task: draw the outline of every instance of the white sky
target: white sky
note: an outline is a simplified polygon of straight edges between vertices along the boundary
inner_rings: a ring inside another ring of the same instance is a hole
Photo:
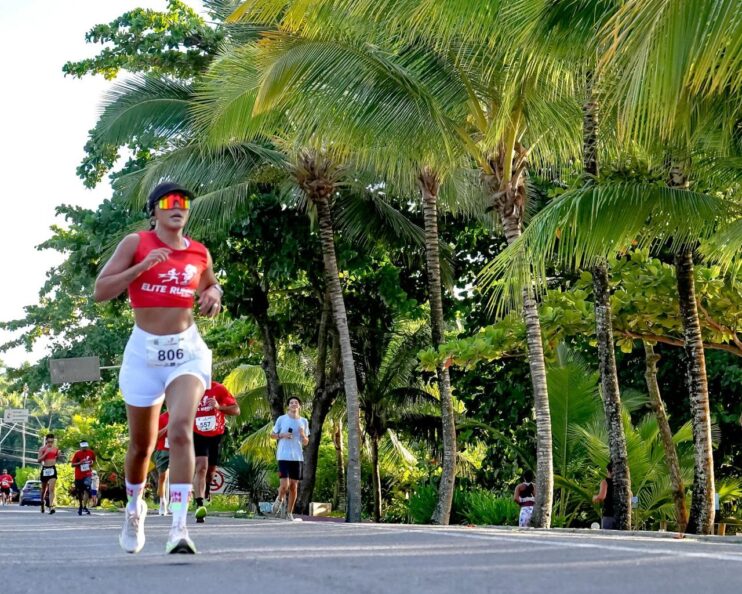
[[[47,270],[61,261],[56,252],[39,252],[34,247],[49,238],[51,224],[64,224],[63,218],[55,219],[53,209],[62,202],[92,208],[110,195],[110,188],[105,181],[94,190],[87,190],[74,172],[82,158],[88,130],[96,123],[99,102],[112,83],[99,76],[76,79],[63,76],[62,67],[67,60],[77,60],[96,55],[102,46],[84,43],[84,34],[96,24],[109,22],[128,10],[138,7],[166,10],[167,0],[0,0],[0,53],[3,57],[3,89],[0,93],[0,172],[4,185],[0,224],[0,249],[6,269],[1,295],[0,320],[21,319],[24,305],[35,304]],[[12,366],[18,366],[25,360],[36,360],[43,352],[27,353],[21,349],[0,354],[0,359]],[[202,12],[201,0],[185,0],[187,4]],[[8,341],[8,333],[0,333],[0,342]]]

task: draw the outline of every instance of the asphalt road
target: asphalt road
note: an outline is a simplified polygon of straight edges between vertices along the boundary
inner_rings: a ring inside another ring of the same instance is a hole
[[[4,594],[51,592],[80,594],[149,593],[205,594],[250,593],[262,594],[285,593],[448,593],[461,594],[499,592],[527,594],[618,592],[622,593],[665,592],[680,594],[742,591],[742,545],[586,532],[577,534],[554,532],[485,528],[408,526],[207,518],[207,524],[191,526],[191,534],[201,553],[195,556],[166,556],[163,550],[171,519],[149,515],[146,523],[147,545],[138,556],[121,552],[116,539],[123,519],[122,513],[95,513],[89,517],[78,517],[72,510],[60,510],[55,516],[41,515],[38,510],[14,507],[0,509],[0,591]]]

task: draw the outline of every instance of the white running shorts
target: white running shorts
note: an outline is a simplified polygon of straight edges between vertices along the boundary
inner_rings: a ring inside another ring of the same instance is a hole
[[[530,526],[531,517],[533,512],[533,506],[524,506],[520,508],[519,523],[519,527],[526,527]]]
[[[160,404],[164,400],[166,387],[176,378],[183,375],[192,375],[200,379],[206,389],[211,386],[212,353],[201,337],[195,324],[182,333],[165,336],[159,336],[148,333],[135,325],[125,349],[119,376],[119,387],[127,404],[138,407],[150,407]]]

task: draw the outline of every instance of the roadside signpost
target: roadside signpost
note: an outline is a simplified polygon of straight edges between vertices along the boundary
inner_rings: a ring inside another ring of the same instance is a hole
[[[98,381],[101,379],[100,370],[101,370],[99,357],[94,356],[90,357],[84,357],[60,359],[50,359],[49,366],[52,384],[73,383],[91,381]]]
[[[4,422],[10,424],[25,424],[28,420],[29,414],[29,410],[24,408],[22,409],[5,409],[3,419]]]

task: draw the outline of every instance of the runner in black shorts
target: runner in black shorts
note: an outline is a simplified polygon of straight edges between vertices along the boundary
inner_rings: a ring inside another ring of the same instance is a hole
[[[2,501],[2,505],[6,505],[11,503],[11,487],[14,481],[13,477],[9,475],[7,469],[3,469],[2,474],[0,474],[0,497]]]
[[[280,483],[278,496],[273,506],[273,513],[278,514],[286,503],[286,518],[293,521],[293,511],[298,493],[298,485],[303,477],[303,447],[308,444],[309,428],[308,421],[300,416],[301,402],[298,397],[291,397],[288,402],[288,413],[279,417],[272,430],[271,438],[278,441],[277,450],[277,455]],[[288,502],[283,501],[288,494]]]
[[[41,490],[41,512],[44,513],[45,509],[45,505],[48,496],[49,514],[55,514],[55,489],[57,477],[57,471],[56,464],[60,455],[60,451],[55,445],[55,436],[51,433],[46,435],[44,445],[39,449],[38,456],[38,460],[41,464],[40,478],[42,487]]]
[[[194,478],[194,487],[196,507],[196,523],[203,523],[207,512],[204,502],[206,487],[210,482],[218,462],[220,443],[226,430],[225,415],[231,416],[240,414],[240,409],[235,399],[225,386],[217,382],[212,382],[211,386],[204,394],[199,403],[194,422],[194,447],[196,459],[196,468]]]

